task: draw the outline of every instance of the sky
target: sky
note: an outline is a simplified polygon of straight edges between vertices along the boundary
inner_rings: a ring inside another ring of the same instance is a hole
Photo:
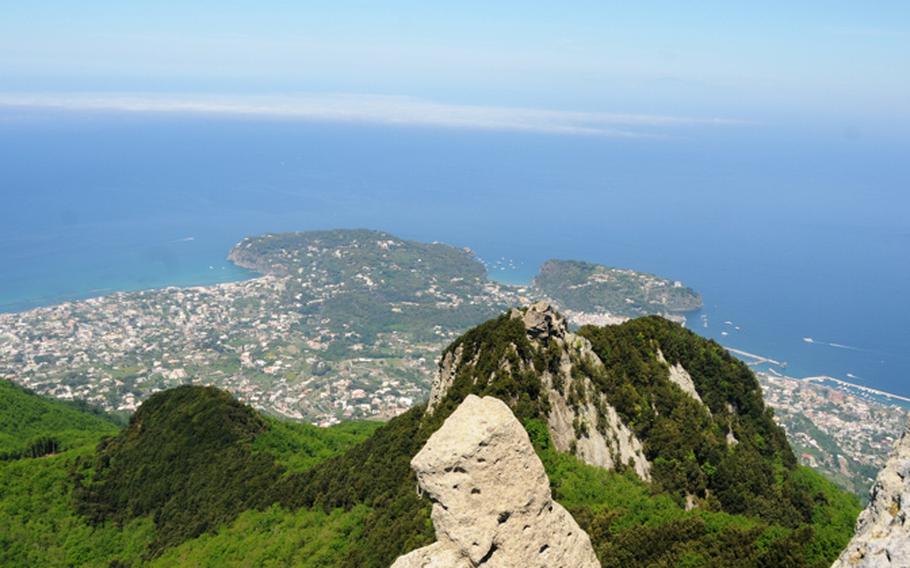
[[[171,105],[213,97],[275,97],[351,101],[376,100],[470,107],[731,121],[817,121],[841,128],[906,126],[910,121],[910,1],[891,1],[713,2],[571,2],[534,2],[278,1],[41,1],[0,0],[0,102],[21,104],[25,95],[60,104],[84,101],[87,93],[116,106],[120,97],[162,97]]]

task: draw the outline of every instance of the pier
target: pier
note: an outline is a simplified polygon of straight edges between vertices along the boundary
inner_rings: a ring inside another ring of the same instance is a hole
[[[786,362],[781,362],[770,358],[733,348],[724,346],[728,351],[740,356],[749,358],[754,360],[747,363],[749,365],[771,364],[780,367],[785,367],[787,366]]]
[[[910,403],[910,398],[865,386],[859,385],[828,376],[815,376],[802,379],[807,382],[818,382],[816,383],[832,382],[840,386],[849,388],[875,395]]]

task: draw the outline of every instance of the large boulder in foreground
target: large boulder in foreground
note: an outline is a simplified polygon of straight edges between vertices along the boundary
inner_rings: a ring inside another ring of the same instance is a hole
[[[857,521],[856,534],[832,568],[910,568],[910,425],[908,425],[873,487],[869,504]]]
[[[398,558],[392,568],[548,567],[583,568],[600,566],[588,536],[562,506],[553,501],[546,473],[530,442],[527,433],[506,404],[495,398],[469,395],[432,436],[411,462],[421,489],[433,500],[432,517],[438,542]]]

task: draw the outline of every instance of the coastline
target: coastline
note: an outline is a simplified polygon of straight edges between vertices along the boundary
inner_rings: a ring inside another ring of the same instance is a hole
[[[81,295],[65,295],[50,297],[45,299],[18,303],[0,303],[0,316],[54,308],[52,307],[87,301],[119,294],[177,289],[189,290],[230,285],[263,278],[266,274],[261,267],[255,267],[251,264],[235,260],[232,253],[228,258],[228,262],[236,269],[246,273],[246,277],[223,280],[167,284],[158,286],[95,289]],[[910,408],[910,397],[855,383],[827,375],[817,375],[802,377],[795,377],[776,371],[773,367],[786,368],[786,363],[772,358],[724,345],[723,347],[755,369],[755,373],[766,373],[775,377],[820,384],[852,394],[862,393],[888,403]],[[613,316],[582,321],[576,321],[577,324],[615,325],[629,318]],[[499,279],[489,277],[498,284],[518,289],[526,288],[528,284],[507,283]],[[767,365],[768,369],[757,369],[763,365]],[[685,321],[679,322],[685,325]]]
[[[772,377],[819,384],[858,396],[868,395],[876,398],[881,402],[885,402],[903,407],[910,408],[910,398],[883,390],[858,384],[826,375],[817,375],[802,377],[793,377],[777,371],[772,367],[786,368],[786,362],[781,362],[771,358],[723,345],[725,349],[742,360],[750,367],[755,367],[756,374],[765,374]],[[757,369],[762,365],[768,365],[768,369]]]
[[[139,283],[120,282],[104,288],[93,288],[81,293],[35,296],[28,299],[0,302],[0,315],[13,314],[126,293],[146,292],[169,289],[189,289],[238,283],[256,279],[274,271],[273,267],[259,263],[245,256],[241,246],[250,238],[246,237],[232,245],[227,254],[217,265],[205,264],[167,281]],[[723,345],[726,349],[746,362],[757,371],[768,372],[776,376],[819,383],[827,383],[834,388],[875,397],[902,405],[910,405],[910,396],[900,395],[886,390],[859,384],[825,374],[808,375],[802,378],[789,376],[774,369],[786,370],[786,362],[745,350]],[[497,268],[495,264],[481,260],[487,270],[487,278],[501,286],[518,291],[533,286],[534,278],[522,273],[523,269],[514,268],[513,260],[506,266]],[[572,313],[572,310],[563,310],[576,325],[590,324],[606,325],[619,323],[627,318],[605,314]],[[686,326],[686,315],[663,315]],[[699,313],[698,309],[685,314]],[[758,369],[759,366],[767,366],[767,369]]]
[[[217,269],[210,265],[208,271],[198,269],[188,273],[184,276],[154,283],[135,285],[126,283],[99,288],[94,288],[84,291],[32,296],[22,299],[0,300],[0,315],[27,312],[35,309],[52,307],[60,304],[84,301],[121,293],[143,292],[173,288],[187,288],[204,287],[243,282],[263,276],[262,272],[234,263],[230,259]]]
[[[876,396],[888,398],[910,404],[910,397],[906,397],[878,389],[853,383],[832,377],[831,376],[812,376],[801,379],[806,382],[814,382],[822,384],[829,382],[834,383],[838,386],[856,390]]]

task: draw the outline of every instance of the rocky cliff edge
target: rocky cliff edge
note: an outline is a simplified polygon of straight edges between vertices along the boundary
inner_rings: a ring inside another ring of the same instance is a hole
[[[910,568],[910,425],[909,423],[872,488],[869,505],[859,516],[854,537],[832,568]]]

